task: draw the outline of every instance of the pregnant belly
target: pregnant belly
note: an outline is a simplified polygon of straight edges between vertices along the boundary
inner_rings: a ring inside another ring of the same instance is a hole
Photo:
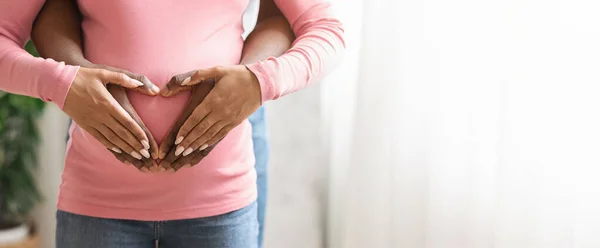
[[[133,91],[129,91],[128,96],[131,103],[134,108],[159,145],[166,136],[177,120],[182,113],[190,97],[190,92],[183,92],[177,95],[167,98],[160,96],[149,96]]]

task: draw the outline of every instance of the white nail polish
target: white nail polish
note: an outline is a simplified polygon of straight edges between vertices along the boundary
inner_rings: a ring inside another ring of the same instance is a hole
[[[183,147],[178,147],[175,152],[175,155],[178,156],[186,149]]]
[[[141,82],[135,79],[131,79],[131,83],[132,82],[138,86],[142,86],[145,85]]]
[[[119,154],[123,152],[119,149],[120,148],[114,147],[110,149],[112,150],[112,151],[116,153],[120,153]]]
[[[142,158],[142,156],[136,152],[131,152],[131,154],[130,152],[131,156],[139,160],[143,159]]]
[[[144,149],[148,150],[150,147],[149,143],[147,142],[149,141],[143,140],[141,142],[142,146],[143,144]]]
[[[189,77],[185,79],[185,80],[180,84],[184,86],[189,84],[191,80],[191,77]]]
[[[176,145],[177,145],[183,141],[184,137],[182,136],[180,136],[176,139],[175,144]]]
[[[183,156],[187,156],[188,155],[194,151],[194,148],[193,150],[190,146],[190,148],[188,148],[183,152]]]
[[[145,149],[141,150],[140,149],[140,153],[146,158],[150,158],[150,154],[149,154],[148,150],[143,150]]]
[[[207,148],[208,146],[209,145],[205,144],[203,145],[198,149],[202,151],[203,150]]]

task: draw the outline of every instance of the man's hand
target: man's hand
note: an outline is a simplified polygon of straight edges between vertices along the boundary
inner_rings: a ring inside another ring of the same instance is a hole
[[[144,131],[110,94],[105,86],[108,84],[116,84],[126,88],[135,89],[145,84],[137,80],[133,79],[122,73],[101,69],[92,69],[81,67],[67,95],[63,111],[73,119],[79,126],[90,134],[99,141],[106,147],[112,151],[119,154],[124,151],[140,161],[144,157],[149,159],[150,140]],[[151,92],[147,94],[155,94]]]
[[[215,84],[214,88],[210,91],[206,97],[194,110],[190,116],[180,128],[175,141],[176,149],[175,155],[181,155],[186,156],[198,150],[203,150],[215,144],[224,137],[227,133],[246,119],[260,107],[261,103],[261,93],[258,80],[254,74],[243,65],[216,67],[197,71],[187,78],[180,84],[183,86],[202,85],[214,80]],[[168,91],[162,90],[161,95],[166,96],[170,95]]]
[[[176,171],[183,167],[190,167],[200,162],[214,147],[214,145],[203,150],[189,151],[176,150],[176,146],[174,144],[179,130],[184,123],[192,114],[196,108],[205,98],[214,87],[214,82],[207,82],[199,85],[191,86],[181,86],[182,82],[193,75],[195,71],[177,75],[171,78],[168,84],[161,90],[161,95],[167,97],[171,96],[183,91],[190,90],[192,91],[190,99],[183,113],[176,122],[169,132],[167,136],[163,141],[159,149],[159,157],[161,161],[159,165],[162,171],[169,170]],[[177,156],[183,153],[185,156]]]

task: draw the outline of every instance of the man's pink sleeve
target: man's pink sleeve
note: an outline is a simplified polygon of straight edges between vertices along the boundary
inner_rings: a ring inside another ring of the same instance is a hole
[[[0,90],[17,94],[25,95],[39,98],[45,101],[53,102],[62,108],[71,84],[74,79],[79,67],[66,65],[50,59],[35,58],[23,49],[24,45],[29,38],[33,22],[44,3],[46,0],[0,0]]]
[[[342,23],[332,14],[332,4],[324,0],[275,0],[276,4],[290,23],[297,38],[291,49],[281,56],[276,58],[270,58],[247,66],[257,77],[261,87],[262,101],[273,100],[306,87],[311,83],[320,79],[331,69],[336,65],[345,47]]]

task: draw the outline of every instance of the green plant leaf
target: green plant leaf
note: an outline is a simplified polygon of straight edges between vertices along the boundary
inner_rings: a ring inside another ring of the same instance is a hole
[[[43,110],[45,103],[41,100],[19,95],[16,95],[4,92],[0,92],[0,210],[0,219],[25,220],[28,216],[30,212],[42,198],[34,179],[35,170],[38,166],[37,161],[37,149],[39,142],[39,137],[37,127],[35,122]]]

